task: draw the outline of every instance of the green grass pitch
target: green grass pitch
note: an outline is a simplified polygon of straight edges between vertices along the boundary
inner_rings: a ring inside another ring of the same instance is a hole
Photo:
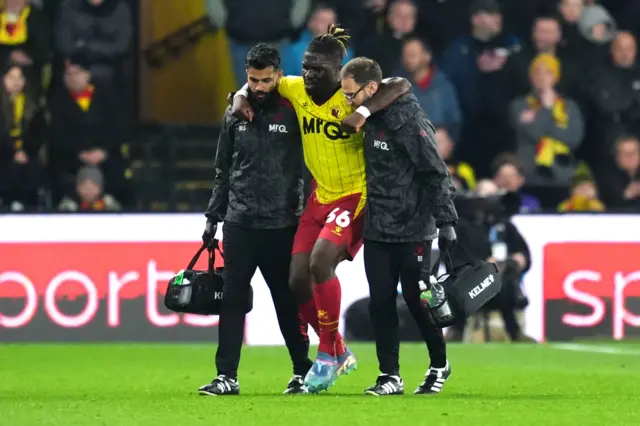
[[[377,363],[373,345],[351,345],[359,360],[359,369],[351,375],[340,378],[330,392],[317,395],[286,396],[280,395],[291,375],[291,368],[285,348],[244,347],[240,371],[241,396],[235,397],[200,397],[196,391],[199,386],[212,380],[215,345],[96,344],[92,345],[0,345],[0,426],[101,426],[170,426],[331,425],[511,425],[640,425],[640,343],[602,343],[573,347],[573,351],[546,345],[515,344],[449,345],[449,353],[453,374],[440,395],[418,396],[411,394],[427,368],[427,355],[423,346],[403,344],[400,363],[407,393],[403,396],[377,397],[363,395],[363,389],[373,383],[377,374]]]

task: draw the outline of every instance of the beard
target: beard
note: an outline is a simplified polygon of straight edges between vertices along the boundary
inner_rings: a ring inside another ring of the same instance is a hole
[[[253,91],[249,90],[249,93],[252,100],[259,104],[261,104],[269,100],[273,95],[273,91],[269,92],[257,91]]]

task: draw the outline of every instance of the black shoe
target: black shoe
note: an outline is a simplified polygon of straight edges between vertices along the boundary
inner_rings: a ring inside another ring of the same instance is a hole
[[[436,368],[430,367],[425,376],[425,378],[421,385],[416,388],[413,394],[433,394],[438,393],[441,391],[444,384],[451,374],[451,368],[448,360],[444,368]]]
[[[393,376],[382,374],[378,376],[375,385],[370,387],[365,390],[365,394],[377,396],[392,395],[404,395],[404,385],[402,379],[398,376]]]
[[[209,384],[204,385],[200,387],[198,391],[200,395],[212,396],[235,395],[239,395],[239,384],[237,380],[228,377],[224,375],[219,375]]]
[[[298,375],[294,375],[292,379],[289,382],[283,394],[309,394],[309,389],[304,384],[304,380],[303,376]]]

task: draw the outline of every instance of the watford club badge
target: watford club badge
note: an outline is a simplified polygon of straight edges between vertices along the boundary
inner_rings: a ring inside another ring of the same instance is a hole
[[[333,109],[332,107],[331,114],[336,118],[338,118],[340,114],[340,109],[336,107],[334,107]]]

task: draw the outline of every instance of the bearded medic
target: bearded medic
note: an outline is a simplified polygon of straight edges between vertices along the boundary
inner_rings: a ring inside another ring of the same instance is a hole
[[[363,134],[358,132],[370,115],[384,109],[412,88],[407,79],[395,78],[385,80],[376,94],[355,111],[341,92],[340,68],[350,37],[344,29],[331,25],[327,34],[316,36],[310,43],[302,60],[302,77],[287,76],[280,79],[278,89],[280,94],[291,102],[296,112],[302,137],[305,162],[314,179],[314,189],[308,200],[295,236],[290,274],[290,284],[299,301],[301,317],[318,333],[320,340],[316,361],[305,378],[305,384],[312,393],[328,389],[340,375],[349,373],[357,367],[356,357],[345,345],[339,331],[341,285],[335,271],[341,260],[352,260],[362,246],[363,210],[366,200],[366,188],[363,147]],[[232,113],[249,121],[253,120],[253,111],[247,101],[248,89],[246,85],[234,95]]]

